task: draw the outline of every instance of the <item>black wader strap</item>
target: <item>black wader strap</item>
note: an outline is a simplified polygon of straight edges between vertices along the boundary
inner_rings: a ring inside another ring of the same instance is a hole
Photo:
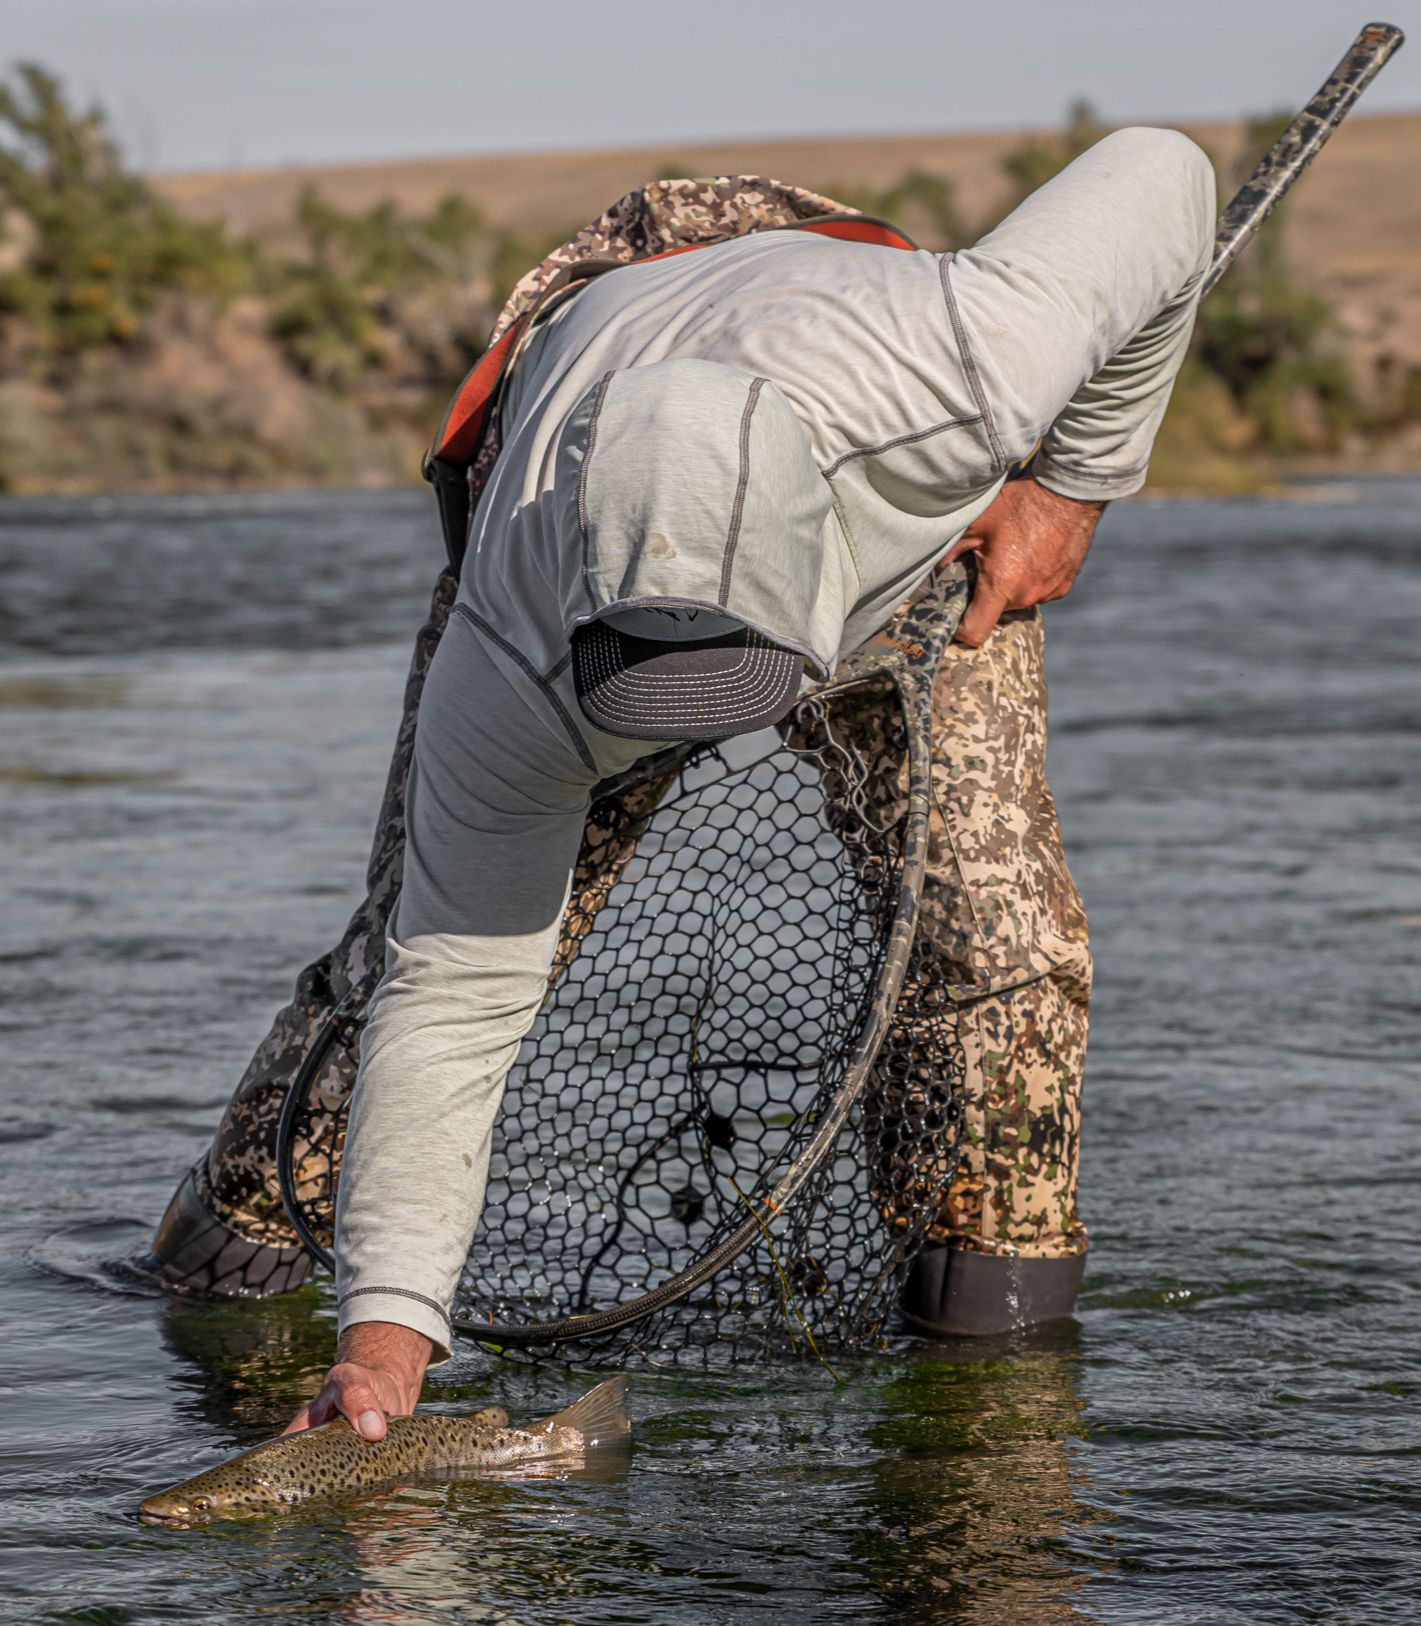
[[[451,569],[458,577],[466,544],[471,514],[470,466],[458,467],[442,461],[430,451],[425,454],[422,466],[423,476],[433,487],[446,549]]]

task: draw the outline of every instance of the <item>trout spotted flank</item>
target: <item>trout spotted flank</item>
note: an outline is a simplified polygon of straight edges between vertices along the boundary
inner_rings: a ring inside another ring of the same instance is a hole
[[[424,1415],[391,1417],[383,1440],[365,1441],[344,1418],[312,1429],[270,1440],[143,1502],[139,1511],[146,1521],[187,1526],[219,1518],[272,1514],[322,1496],[344,1495],[446,1470],[483,1467],[493,1469],[555,1460],[573,1463],[594,1447],[626,1441],[631,1429],[625,1406],[626,1379],[616,1378],[599,1385],[567,1409],[526,1429],[512,1428],[503,1408],[490,1407],[464,1419]]]

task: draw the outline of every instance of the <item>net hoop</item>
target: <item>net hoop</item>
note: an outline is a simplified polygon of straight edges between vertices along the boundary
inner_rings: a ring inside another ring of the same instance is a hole
[[[808,699],[823,700],[874,680],[890,682],[903,712],[907,753],[907,795],[897,903],[887,935],[887,948],[866,1019],[852,1043],[843,1079],[812,1133],[760,1206],[727,1236],[664,1283],[613,1308],[558,1316],[545,1321],[502,1322],[453,1316],[453,1331],[487,1345],[531,1348],[599,1338],[626,1329],[678,1302],[709,1282],[758,1242],[830,1155],[869,1078],[902,991],[917,928],[927,855],[931,784],[931,705],[936,670],[966,607],[970,589],[968,571],[961,563],[945,567],[923,596],[845,663],[833,680],[814,689]],[[276,1163],[281,1200],[294,1230],[316,1263],[334,1272],[332,1254],[314,1230],[298,1190],[295,1150],[296,1127],[312,1089],[335,1044],[353,1045],[359,1036],[361,1015],[383,972],[379,963],[341,1001],[307,1051],[287,1093],[278,1127]],[[651,760],[664,767],[666,752]]]

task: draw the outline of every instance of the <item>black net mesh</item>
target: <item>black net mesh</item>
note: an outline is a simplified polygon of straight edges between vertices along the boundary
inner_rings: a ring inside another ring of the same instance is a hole
[[[893,685],[879,680],[801,702],[784,731],[653,764],[600,794],[589,817],[547,1000],[509,1078],[495,1135],[485,1210],[453,1310],[460,1329],[510,1348],[549,1348],[578,1359],[706,1360],[872,1348],[886,1339],[897,1291],[956,1165],[961,1046],[930,944],[919,937],[907,954],[902,991],[866,1085],[817,1159],[805,1151],[858,1087],[852,1053],[894,966],[890,931],[900,907],[904,852],[906,723]],[[359,1012],[334,1023],[328,1052],[312,1059],[284,1139],[294,1216],[327,1248]],[[648,1312],[615,1332],[568,1321],[631,1305]],[[536,1325],[573,1336],[531,1346],[492,1329]],[[788,1170],[805,1175],[787,1202],[768,1201]],[[691,1279],[689,1296],[662,1302]]]

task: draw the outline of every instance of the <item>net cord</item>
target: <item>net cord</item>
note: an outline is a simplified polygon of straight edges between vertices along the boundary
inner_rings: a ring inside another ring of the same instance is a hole
[[[856,1102],[860,1098],[889,1026],[906,973],[916,929],[927,854],[927,829],[931,798],[931,710],[933,685],[940,659],[953,637],[969,598],[969,570],[961,564],[946,567],[904,618],[869,640],[830,682],[813,689],[811,697],[819,700],[875,679],[889,679],[904,712],[908,786],[899,897],[878,982],[841,1083],[811,1138],[761,1203],[769,1217],[753,1211],[727,1238],[661,1286],[608,1310],[564,1316],[545,1322],[497,1323],[454,1317],[453,1329],[486,1344],[536,1346],[603,1336],[634,1324],[679,1301],[715,1277],[758,1241],[830,1154]],[[318,1035],[299,1068],[283,1106],[277,1137],[277,1169],[282,1202],[298,1237],[316,1262],[333,1272],[334,1259],[309,1225],[296,1186],[294,1147],[295,1125],[329,1052],[373,992],[382,970],[378,965],[341,1002]]]

